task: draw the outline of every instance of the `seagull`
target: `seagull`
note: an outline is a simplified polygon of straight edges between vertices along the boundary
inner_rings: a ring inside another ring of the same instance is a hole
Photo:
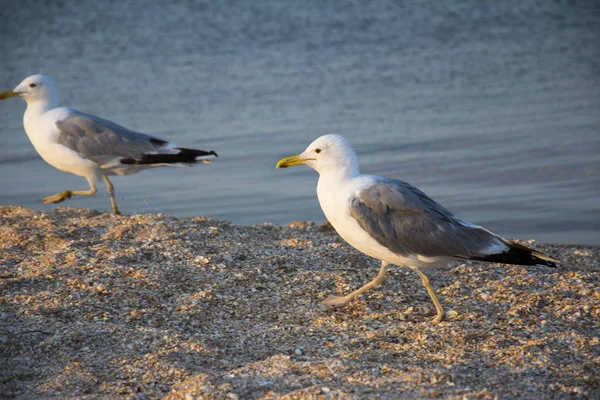
[[[343,239],[356,249],[381,261],[379,273],[373,280],[357,290],[345,296],[331,295],[322,302],[327,306],[342,307],[366,291],[381,283],[390,264],[404,266],[412,269],[419,275],[438,312],[432,323],[440,323],[444,317],[444,311],[423,269],[440,268],[452,261],[465,259],[519,265],[544,265],[555,268],[558,260],[499,236],[479,226],[460,219],[415,187],[403,181],[359,173],[357,157],[349,142],[341,135],[326,135],[320,137],[310,144],[303,153],[281,159],[275,167],[284,168],[304,164],[320,173],[317,188],[318,201],[327,219]]]
[[[14,89],[0,92],[0,100],[18,96],[26,101],[27,105],[23,120],[25,130],[31,142],[38,153],[47,163],[60,170],[84,177],[88,182],[91,189],[80,191],[66,190],[43,199],[43,203],[59,203],[74,196],[90,196],[96,194],[96,183],[102,178],[106,184],[110,196],[113,213],[121,215],[116,203],[113,185],[108,178],[109,175],[126,175],[138,172],[147,168],[159,166],[181,166],[199,163],[208,163],[212,161],[203,157],[218,155],[213,151],[208,151],[176,147],[174,143],[164,139],[133,131],[110,121],[72,109],[58,106],[58,91],[52,79],[45,75],[37,74],[26,78]]]

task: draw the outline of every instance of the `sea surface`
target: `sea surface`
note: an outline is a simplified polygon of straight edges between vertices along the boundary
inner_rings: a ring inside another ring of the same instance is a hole
[[[314,0],[292,1],[37,1],[1,1],[0,12],[0,90],[12,88],[28,75],[41,72],[53,77],[60,91],[61,104],[109,119],[132,129],[172,139],[182,146],[218,151],[217,163],[186,168],[159,168],[130,176],[112,178],[123,213],[163,213],[179,217],[204,215],[240,224],[285,223],[295,220],[325,221],[315,194],[317,174],[305,166],[276,171],[279,158],[300,152],[321,134],[342,133],[355,146],[363,172],[409,181],[461,217],[507,237],[568,244],[600,245],[600,3],[596,1],[333,1]],[[49,167],[34,151],[21,125],[25,102],[12,98],[0,104],[0,203],[47,209],[57,205],[42,205],[39,199],[66,189],[88,189],[86,180]],[[102,183],[96,197],[71,199],[62,205],[110,211],[110,202]]]

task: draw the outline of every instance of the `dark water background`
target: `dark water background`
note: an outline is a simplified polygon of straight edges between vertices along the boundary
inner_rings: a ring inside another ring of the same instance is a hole
[[[27,75],[40,72],[53,77],[61,93],[61,104],[102,116],[136,130],[168,137],[180,145],[215,150],[222,156],[213,165],[184,169],[164,168],[113,179],[124,213],[165,213],[177,216],[205,215],[242,224],[269,222],[284,224],[293,220],[324,221],[315,193],[317,174],[307,168],[275,170],[277,159],[302,151],[310,141],[323,134],[340,133],[348,137],[357,150],[363,171],[410,181],[461,217],[511,238],[533,238],[545,242],[600,245],[600,2],[596,1],[338,1],[53,1],[0,1],[0,89],[12,88]],[[57,171],[40,160],[21,127],[24,102],[15,99],[0,103],[0,203],[50,209],[38,200],[63,189],[88,189],[84,179]],[[67,206],[111,210],[103,185],[96,197],[69,200]]]

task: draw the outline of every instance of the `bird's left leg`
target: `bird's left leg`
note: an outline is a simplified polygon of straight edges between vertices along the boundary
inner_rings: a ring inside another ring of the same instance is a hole
[[[121,215],[121,213],[117,206],[114,192],[114,188],[112,184],[106,175],[103,175],[103,178],[107,186],[108,191],[110,195],[112,208],[115,215]]]
[[[95,183],[94,179],[86,178],[90,186],[90,189],[86,191],[73,191],[67,190],[50,196],[43,199],[42,202],[46,204],[51,203],[60,203],[66,200],[71,198],[73,196],[92,196],[97,192]]]
[[[380,284],[384,280],[387,267],[390,264],[382,260],[380,269],[377,276],[371,281],[362,287],[355,291],[345,296],[330,295],[326,299],[322,301],[322,304],[329,306],[336,307],[343,307],[348,303],[361,294],[374,287]]]
[[[444,317],[444,312],[442,307],[436,296],[435,292],[431,286],[429,279],[419,268],[413,267],[414,270],[418,273],[421,278],[424,285],[431,298],[432,299],[437,311],[437,314],[433,321],[436,324],[442,321]]]

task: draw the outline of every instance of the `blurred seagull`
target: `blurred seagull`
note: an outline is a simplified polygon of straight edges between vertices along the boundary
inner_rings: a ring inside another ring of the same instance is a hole
[[[382,261],[379,273],[372,281],[346,296],[329,296],[322,303],[329,306],[342,307],[359,295],[382,282],[389,264],[406,266],[418,273],[438,312],[433,323],[439,323],[444,317],[443,309],[422,269],[441,267],[454,260],[467,259],[521,265],[543,265],[554,267],[559,261],[551,257],[496,235],[481,227],[460,219],[430,198],[425,193],[405,182],[377,176],[360,174],[356,154],[346,139],[338,135],[326,135],[314,140],[303,153],[282,159],[277,163],[277,169],[304,164],[316,170],[320,175],[317,187],[318,198],[324,214],[341,237],[358,250]]]
[[[66,190],[43,199],[43,203],[59,203],[74,196],[90,196],[96,194],[96,184],[101,177],[106,183],[111,199],[112,208],[115,214],[120,214],[115,198],[113,186],[107,177],[111,175],[128,175],[150,167],[163,166],[179,166],[212,162],[201,157],[217,156],[216,152],[174,147],[174,143],[164,139],[136,132],[104,119],[68,108],[58,106],[58,91],[52,79],[40,74],[27,77],[16,88],[0,93],[0,100],[19,96],[27,102],[27,108],[23,117],[25,131],[40,156],[49,164],[62,171],[85,177],[91,188],[86,191],[76,191]]]

